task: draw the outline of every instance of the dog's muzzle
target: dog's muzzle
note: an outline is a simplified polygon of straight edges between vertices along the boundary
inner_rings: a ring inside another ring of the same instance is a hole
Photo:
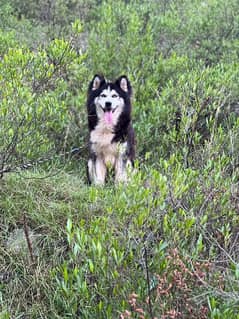
[[[112,107],[112,103],[110,102],[105,102],[105,106],[104,110],[105,112],[110,111],[111,111]]]

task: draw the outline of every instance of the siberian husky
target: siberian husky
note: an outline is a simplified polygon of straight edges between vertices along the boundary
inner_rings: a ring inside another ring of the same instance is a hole
[[[90,184],[103,185],[105,184],[107,173],[110,167],[114,169],[115,182],[127,182],[127,173],[133,165],[135,157],[135,139],[134,132],[131,121],[131,100],[132,90],[130,82],[126,76],[121,76],[113,82],[109,82],[102,75],[95,75],[89,85],[87,103],[89,135],[89,157],[87,170],[88,180]]]

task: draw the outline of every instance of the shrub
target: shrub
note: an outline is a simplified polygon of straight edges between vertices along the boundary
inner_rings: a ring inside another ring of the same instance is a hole
[[[82,54],[78,54],[72,47],[70,42],[56,39],[49,44],[47,48],[35,52],[23,47],[9,48],[0,62],[1,104],[0,118],[2,124],[0,136],[1,143],[1,166],[9,165],[15,162],[22,162],[41,156],[45,154],[62,150],[68,147],[70,138],[69,124],[71,120],[70,114],[70,108],[72,105],[72,96],[70,92],[75,89],[74,85],[84,72],[83,61],[86,57]],[[82,136],[78,136],[79,140],[82,142]]]
[[[113,186],[111,180],[105,188],[85,186],[84,161],[77,161],[77,170],[72,166],[47,179],[45,169],[21,174],[10,174],[0,181],[1,241],[0,268],[0,317],[59,318],[198,318],[238,319],[238,211],[238,153],[239,149],[238,90],[238,0],[176,1],[90,1],[86,3],[82,1],[29,2],[4,0],[0,6],[0,103],[0,170],[47,155],[63,154],[75,146],[84,146],[87,130],[85,103],[87,85],[93,74],[103,72],[107,78],[114,78],[125,72],[130,79],[134,88],[133,103],[133,122],[137,138],[137,157],[134,173],[128,185]],[[29,227],[30,234],[36,234],[40,239],[34,242],[36,253],[21,250],[15,253],[9,249],[8,239],[18,232],[23,235],[23,225]],[[82,17],[85,31],[82,37],[82,26],[78,17]]]
[[[155,42],[158,44],[158,49],[164,56],[170,54],[175,51],[179,54],[185,54],[191,58],[203,61],[205,65],[211,65],[217,63],[222,59],[226,59],[228,61],[233,59],[237,60],[235,55],[237,48],[238,20],[237,22],[238,10],[237,1],[198,1],[173,1],[167,3],[163,2],[160,6],[155,2],[151,7],[151,15]]]

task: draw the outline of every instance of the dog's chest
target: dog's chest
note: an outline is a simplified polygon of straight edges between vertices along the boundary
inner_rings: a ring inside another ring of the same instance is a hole
[[[112,131],[112,127],[106,127],[103,122],[102,124],[101,121],[92,132],[91,130],[90,137],[91,147],[93,152],[98,156],[102,158],[105,162],[106,163],[114,165],[116,160],[118,156],[125,152],[126,145],[125,143],[123,144],[112,142],[114,135]]]

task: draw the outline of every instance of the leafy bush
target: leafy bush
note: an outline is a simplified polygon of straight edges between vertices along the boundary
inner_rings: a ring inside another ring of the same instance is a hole
[[[161,168],[165,175],[159,174],[157,170],[148,169],[146,174],[138,173],[127,188],[101,190],[93,188],[89,190],[90,213],[81,214],[76,225],[69,219],[67,225],[67,237],[70,250],[65,261],[55,274],[58,288],[55,298],[59,316],[68,313],[86,318],[89,314],[92,318],[112,318],[121,313],[123,318],[147,318],[151,316],[167,318],[174,314],[176,318],[197,318],[198,312],[203,319],[208,316],[214,306],[221,315],[225,311],[229,316],[229,308],[232,318],[236,313],[238,290],[236,286],[236,254],[228,253],[235,244],[228,239],[231,237],[235,238],[237,231],[238,217],[231,200],[230,178],[226,178],[219,167],[210,168],[203,177],[198,170],[185,170],[175,157],[163,162]],[[224,267],[220,267],[220,261],[223,257],[225,261]],[[221,305],[220,310],[215,306],[219,300]],[[149,305],[149,296],[151,300],[151,311]],[[138,297],[131,297],[135,293]]]
[[[89,53],[87,61],[94,74],[101,72],[112,78],[122,73],[127,73],[132,81],[134,90],[134,110],[135,126],[139,142],[138,147],[139,155],[149,152],[153,149],[157,159],[158,153],[164,157],[173,152],[175,148],[181,148],[184,159],[187,163],[189,153],[208,139],[222,122],[225,130],[225,122],[237,103],[238,95],[237,90],[238,68],[235,63],[220,63],[216,66],[204,67],[205,61],[195,63],[187,53],[191,51],[195,59],[197,53],[186,44],[187,51],[171,46],[173,50],[165,56],[164,52],[157,47],[157,41],[154,36],[161,35],[165,28],[159,31],[156,29],[162,19],[175,25],[175,32],[180,32],[189,36],[200,29],[196,22],[200,19],[205,19],[203,14],[193,20],[186,12],[195,10],[186,0],[180,10],[176,4],[163,8],[159,6],[159,10],[164,11],[157,20],[147,3],[137,4],[133,3],[125,4],[122,0],[113,5],[109,0],[101,5],[98,11],[98,20],[93,22],[91,34],[89,40]],[[219,10],[221,15],[223,3],[219,2],[209,5],[208,13],[213,20],[213,10]],[[186,22],[182,24],[181,11],[185,8]],[[181,43],[174,33],[172,36],[177,45]],[[170,23],[168,27],[172,32],[173,27]],[[175,18],[175,14],[180,19],[179,23]],[[186,24],[189,19],[193,26]],[[151,155],[152,162],[156,159]],[[222,38],[218,34],[218,40]],[[185,40],[181,46],[185,46]],[[213,120],[216,115],[217,121]],[[203,13],[205,8],[201,7]],[[164,55],[159,55],[160,51]]]
[[[192,1],[185,0],[180,2],[176,1],[171,1],[166,4],[164,2],[160,5],[156,2],[150,6],[150,13],[152,21],[154,37],[159,51],[166,55],[170,54],[174,51],[180,54],[185,54],[191,58],[201,60],[207,65],[211,65],[216,63],[225,58],[228,61],[232,59],[237,51],[238,17],[238,8],[237,1],[200,1],[196,0]]]
[[[16,161],[23,161],[35,158],[53,151],[59,151],[67,147],[72,141],[69,144],[70,135],[69,126],[71,121],[70,110],[72,99],[71,91],[75,90],[76,81],[82,77],[85,71],[84,70],[83,62],[86,57],[82,54],[78,54],[72,47],[70,42],[57,39],[49,43],[48,47],[37,52],[33,52],[26,48],[17,47],[8,49],[0,63],[1,103],[1,109],[0,116],[2,125],[0,136],[1,143],[2,165],[9,164]],[[83,138],[79,136],[81,143]]]
[[[109,79],[124,73],[130,78],[134,90],[133,101],[133,122],[137,138],[137,159],[133,176],[128,185],[113,186],[111,180],[106,188],[89,187],[85,185],[84,152],[77,163],[77,169],[72,165],[47,179],[45,170],[6,175],[0,181],[0,226],[0,318],[145,318],[210,318],[231,319],[238,318],[239,293],[238,288],[238,155],[239,148],[238,89],[238,1],[209,0],[205,1],[116,1],[76,1],[34,2],[4,0],[0,6],[0,124],[0,170],[27,161],[70,150],[74,146],[84,147],[87,131],[85,104],[87,86],[94,73],[103,73]],[[27,238],[28,248],[12,251],[7,243],[17,231]],[[36,241],[30,238],[35,235]]]

